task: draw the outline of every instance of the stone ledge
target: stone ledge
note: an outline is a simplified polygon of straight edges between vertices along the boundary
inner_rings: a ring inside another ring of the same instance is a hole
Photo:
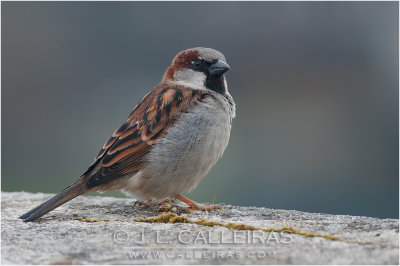
[[[399,221],[395,219],[381,219],[366,217],[302,212],[293,210],[276,210],[263,208],[223,205],[221,209],[211,213],[197,212],[181,215],[188,217],[176,219],[175,214],[170,214],[176,223],[161,223],[137,222],[133,220],[160,216],[156,207],[133,207],[134,200],[108,197],[80,196],[43,217],[39,222],[25,223],[18,219],[20,215],[51,197],[51,194],[18,192],[2,192],[2,264],[9,264],[317,264],[399,264]],[[235,230],[227,224],[234,224],[233,228],[251,230]]]

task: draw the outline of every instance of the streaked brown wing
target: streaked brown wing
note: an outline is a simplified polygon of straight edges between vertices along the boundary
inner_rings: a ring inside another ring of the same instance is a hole
[[[196,91],[182,88],[165,86],[158,86],[157,88],[144,97],[138,105],[134,109],[124,124],[118,129],[114,133],[105,144],[97,156],[94,162],[84,174],[90,176],[87,182],[89,188],[104,184],[123,176],[129,174],[137,172],[141,169],[144,157],[149,151],[151,146],[166,133],[167,129],[172,126],[181,113],[185,111],[207,95],[201,91]]]

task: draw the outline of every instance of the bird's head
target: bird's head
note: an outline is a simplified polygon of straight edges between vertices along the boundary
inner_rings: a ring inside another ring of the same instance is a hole
[[[197,47],[198,48],[193,48],[182,51],[176,55],[171,64],[168,68],[164,75],[164,81],[173,83],[194,89],[209,89],[223,94],[226,93],[227,89],[224,73],[230,69],[223,54],[213,49],[209,48]]]

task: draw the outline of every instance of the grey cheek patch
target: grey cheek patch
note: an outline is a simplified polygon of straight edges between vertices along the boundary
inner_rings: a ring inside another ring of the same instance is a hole
[[[198,89],[206,89],[204,85],[206,80],[206,76],[204,73],[191,70],[192,69],[184,69],[176,72],[174,77],[177,84],[191,88]]]

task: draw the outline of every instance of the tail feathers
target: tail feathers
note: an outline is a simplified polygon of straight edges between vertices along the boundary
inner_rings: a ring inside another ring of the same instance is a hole
[[[78,196],[86,191],[86,185],[81,182],[77,182],[66,188],[58,194],[52,198],[45,202],[28,212],[18,218],[24,219],[24,222],[29,222],[39,218],[49,212],[61,205]]]
[[[29,214],[31,214],[40,208],[44,205],[44,203],[36,207],[28,212],[24,214],[19,217],[21,219],[25,219],[31,215]]]

